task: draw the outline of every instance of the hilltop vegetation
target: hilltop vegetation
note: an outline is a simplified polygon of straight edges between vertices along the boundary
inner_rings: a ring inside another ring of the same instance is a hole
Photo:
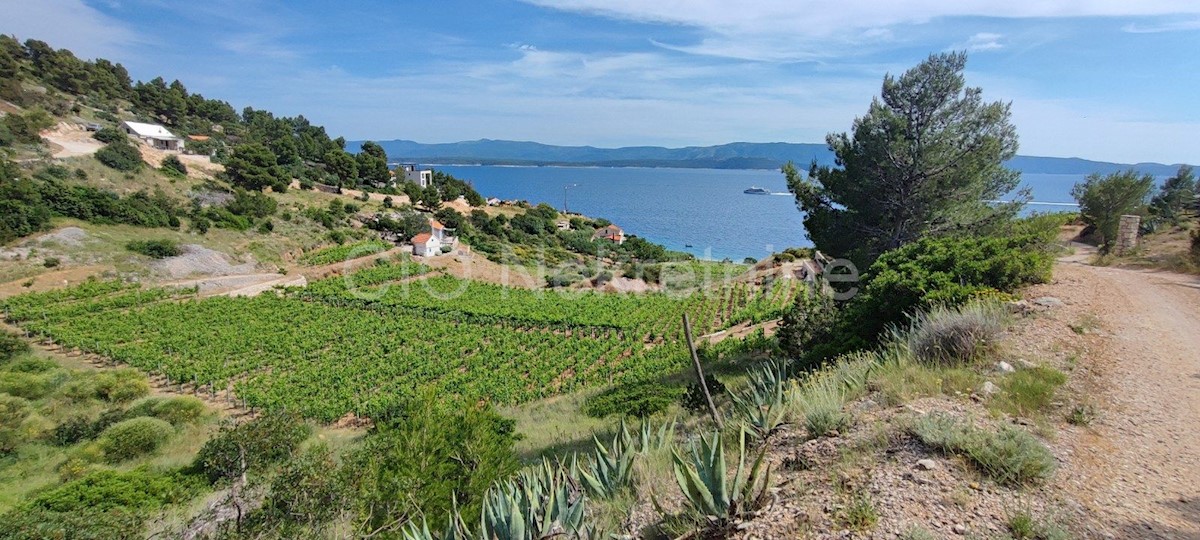
[[[384,147],[365,142],[357,156],[302,117],[282,118],[189,93],[179,82],[132,83],[119,63],[83,61],[40,43],[1,38],[0,70],[8,69],[4,87],[35,121],[38,109],[108,122],[137,117],[210,138],[197,144],[226,167],[216,175],[183,165],[125,167],[124,137],[103,133],[112,156],[4,166],[5,239],[9,242],[71,219],[96,231],[124,226],[115,246],[141,268],[175,258],[186,242],[222,242],[274,252],[280,271],[309,272],[306,287],[275,287],[254,297],[210,295],[198,285],[103,278],[3,298],[0,311],[23,335],[0,334],[0,487],[0,537],[119,537],[299,538],[312,537],[599,539],[614,534],[650,537],[798,536],[823,530],[894,534],[914,510],[955,498],[987,502],[976,510],[963,503],[938,508],[998,528],[995,507],[1020,495],[1048,508],[1057,462],[1045,441],[1053,435],[1068,376],[1049,360],[1008,365],[1024,287],[1048,280],[1063,215],[1014,219],[1015,208],[984,207],[979,199],[1012,183],[1002,163],[1016,152],[1004,106],[982,103],[960,78],[965,58],[936,55],[903,77],[884,79],[885,100],[860,124],[881,143],[856,146],[859,135],[830,138],[843,163],[791,184],[801,201],[824,208],[811,216],[816,246],[832,256],[865,255],[860,281],[796,280],[798,268],[692,261],[636,237],[617,246],[591,236],[606,220],[560,215],[552,206],[488,209],[465,181],[438,173],[429,189],[388,187]],[[417,261],[388,252],[393,243],[426,231],[434,217],[492,263],[556,266],[528,288],[512,288],[452,275],[466,254]],[[898,102],[928,105],[932,117],[963,107],[995,122],[909,126]],[[922,157],[913,167],[935,170],[961,163],[966,169],[948,176],[868,167],[881,144]],[[594,290],[619,274],[659,286],[644,294],[613,294]],[[889,199],[894,213],[853,190],[889,188],[919,195]],[[915,479],[940,468],[956,483],[956,493]],[[923,129],[937,148],[908,148],[907,127]],[[903,473],[908,502],[883,501]],[[1017,530],[1059,530],[1029,513]],[[7,143],[13,155],[37,155],[28,139]],[[977,141],[981,151],[946,157],[964,141]],[[97,370],[62,367],[78,358],[106,366]],[[1158,206],[1181,213],[1176,196],[1163,196]],[[851,231],[867,237],[862,250],[845,242]],[[960,195],[945,201],[927,195],[944,187]],[[792,250],[771,264],[814,254]],[[286,259],[279,253],[297,244],[305,251]],[[766,331],[782,318],[777,337]]]

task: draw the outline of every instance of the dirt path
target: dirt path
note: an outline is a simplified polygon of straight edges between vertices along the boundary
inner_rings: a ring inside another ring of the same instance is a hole
[[[1063,434],[1072,457],[1059,477],[1065,489],[1081,504],[1096,537],[1200,539],[1200,278],[1172,273],[1087,266],[1090,250],[1077,246],[1077,253],[1056,266],[1055,283],[1043,289],[1059,297],[1082,318],[1074,326],[1083,355],[1078,361],[1084,378],[1092,380],[1084,390],[1097,406],[1100,414],[1088,429]]]

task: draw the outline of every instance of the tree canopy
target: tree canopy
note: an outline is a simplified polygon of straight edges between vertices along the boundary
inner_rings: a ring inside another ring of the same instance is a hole
[[[976,231],[1013,217],[1023,203],[989,204],[1017,187],[1020,173],[1004,167],[1003,162],[1016,154],[1018,143],[1014,126],[1010,122],[1009,104],[983,101],[980,88],[966,87],[963,72],[967,59],[964,53],[935,54],[897,78],[891,75],[885,76],[880,97],[873,100],[865,116],[855,119],[851,133],[828,134],[826,142],[837,158],[835,167],[812,165],[806,178],[790,163],[782,169],[799,208],[806,214],[804,222],[809,237],[821,251],[853,258],[857,264],[866,265],[882,252],[907,244],[923,236]]]
[[[1185,212],[1193,210],[1198,199],[1197,184],[1192,166],[1187,165],[1181,165],[1176,175],[1167,179],[1162,186],[1159,192],[1151,201],[1151,210],[1159,217],[1169,221],[1177,223]]]
[[[271,150],[262,144],[254,143],[240,145],[234,148],[233,152],[226,163],[226,171],[231,182],[240,187],[250,190],[262,190],[268,186],[279,192],[285,191],[289,182],[288,174],[277,162],[277,158]]]
[[[1079,203],[1081,215],[1086,223],[1095,227],[1102,243],[1101,250],[1107,252],[1112,246],[1111,242],[1117,238],[1121,215],[1144,213],[1146,201],[1154,185],[1154,179],[1150,174],[1140,175],[1132,169],[1103,176],[1097,173],[1091,174],[1082,182],[1073,186],[1072,195]]]

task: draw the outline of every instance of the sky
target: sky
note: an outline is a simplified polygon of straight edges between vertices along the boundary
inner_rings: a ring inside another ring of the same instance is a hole
[[[180,79],[191,92],[289,116],[300,114],[346,139],[406,139],[429,143],[489,138],[600,146],[699,146],[736,142],[822,142],[827,133],[848,131],[879,91],[884,74],[899,74],[936,52],[968,51],[967,84],[982,88],[985,100],[1009,102],[1024,154],[1125,162],[1200,163],[1200,0],[756,0],[442,0],[437,2],[278,0],[0,0],[0,32],[44,41],[85,58],[103,57],[124,64],[135,79]]]

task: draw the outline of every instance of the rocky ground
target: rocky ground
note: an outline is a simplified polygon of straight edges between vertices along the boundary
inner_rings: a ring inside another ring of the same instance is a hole
[[[1053,282],[1027,290],[1026,311],[1005,341],[1001,359],[1014,365],[1046,364],[1067,372],[1070,378],[1049,411],[1037,419],[1013,418],[985,409],[982,396],[924,398],[898,407],[881,407],[869,398],[853,405],[856,425],[849,433],[809,440],[801,428],[786,429],[771,438],[768,455],[775,479],[774,503],[730,534],[739,538],[1010,538],[1009,521],[1021,512],[1076,538],[1163,538],[1200,539],[1200,354],[1200,280],[1196,276],[1089,266],[1091,250],[1078,245],[1075,254],[1057,264]],[[1003,423],[1019,424],[1042,439],[1059,464],[1053,479],[1041,485],[1018,488],[1004,487],[982,476],[964,460],[929,449],[903,429],[910,419],[929,412],[945,413],[992,429]],[[867,505],[875,517],[869,527],[860,523]]]

